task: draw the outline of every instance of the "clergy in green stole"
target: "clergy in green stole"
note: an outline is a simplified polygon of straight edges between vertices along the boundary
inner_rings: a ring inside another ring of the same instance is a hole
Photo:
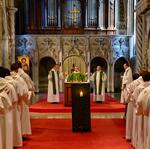
[[[105,86],[106,76],[105,72],[102,71],[100,66],[97,66],[97,71],[93,74],[92,78],[93,78],[92,80],[94,81],[93,100],[97,102],[101,102],[105,101]]]
[[[51,103],[58,103],[60,101],[59,94],[59,72],[58,74],[59,65],[55,65],[49,72],[48,77],[48,92],[47,101]]]

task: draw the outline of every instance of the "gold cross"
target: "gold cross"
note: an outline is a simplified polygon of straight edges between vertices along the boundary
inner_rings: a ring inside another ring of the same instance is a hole
[[[77,16],[78,18],[77,14],[81,13],[80,12],[76,7],[76,5],[74,5],[72,10],[70,12],[72,15],[73,22],[76,23],[77,21]]]

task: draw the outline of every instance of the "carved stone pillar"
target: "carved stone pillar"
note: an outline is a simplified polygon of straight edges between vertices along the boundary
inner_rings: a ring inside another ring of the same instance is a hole
[[[87,54],[87,63],[88,61],[87,66],[88,78],[90,81],[90,54],[91,56],[90,50],[90,46],[89,48],[90,44],[90,40],[88,36],[86,40],[87,44],[86,43],[87,47],[86,45],[86,51],[88,51]]]
[[[110,84],[109,89],[110,87],[110,92],[114,92],[114,73],[113,64],[111,64],[110,67],[110,75],[109,76]]]
[[[7,21],[8,23],[8,19],[7,16],[8,18],[6,11],[6,1],[4,0],[2,0],[2,58],[3,64],[4,66],[9,68],[9,61],[8,46],[8,24]]]
[[[1,47],[2,43],[2,1],[0,0],[0,65],[2,65],[2,45]]]
[[[58,40],[59,44],[58,43],[59,54],[59,60],[60,68],[60,72],[62,72],[63,68],[63,51],[61,47],[61,38],[59,38],[59,42]]]
[[[109,1],[108,6],[108,29],[113,30],[114,28],[114,21],[115,17],[114,6],[114,0],[109,0],[108,3]]]
[[[143,36],[143,18],[141,16],[137,16],[137,20],[136,31],[136,50],[137,54],[136,52],[137,57],[136,68],[137,68],[137,72],[140,72],[140,69],[143,64],[142,58],[143,56],[142,52],[143,54],[142,47],[142,42],[143,38],[142,40]]]
[[[13,7],[8,7],[8,21],[9,19],[8,23],[8,27],[9,41],[9,55],[10,63],[14,63],[15,61],[15,11],[16,13],[17,9]]]
[[[99,0],[98,3],[99,3],[98,6],[98,28],[103,29],[105,29],[104,24],[104,1],[103,0]]]
[[[32,71],[33,77],[33,81],[35,85],[35,91],[38,92],[39,92],[39,59],[38,52],[36,49],[35,52],[33,54],[33,67]]]

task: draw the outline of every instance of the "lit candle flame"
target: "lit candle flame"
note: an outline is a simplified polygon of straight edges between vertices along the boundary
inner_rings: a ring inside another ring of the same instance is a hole
[[[80,97],[83,97],[83,91],[80,91]]]

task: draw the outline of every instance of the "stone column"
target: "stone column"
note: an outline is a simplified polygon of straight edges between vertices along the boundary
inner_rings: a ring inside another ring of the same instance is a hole
[[[9,19],[8,23],[8,27],[9,41],[9,54],[10,64],[15,62],[15,12],[18,10],[12,6],[9,6],[8,9],[8,21]]]
[[[9,68],[9,61],[8,46],[8,24],[7,21],[8,23],[8,19],[7,16],[8,18],[6,11],[6,1],[4,0],[2,0],[2,61],[4,66]]]
[[[110,66],[108,61],[107,66],[107,92],[110,92]]]
[[[36,49],[33,54],[33,61],[32,72],[33,76],[32,74],[33,78],[33,82],[35,83],[35,91],[38,92],[39,92],[39,58],[38,51],[36,47],[37,47],[37,44],[35,48],[36,48]]]
[[[142,45],[143,35],[143,18],[141,16],[137,16],[137,23],[136,27],[137,25],[136,30],[136,50],[137,60],[136,64],[137,72],[140,72],[140,69],[143,65],[142,57],[143,57]]]
[[[0,63],[1,67],[3,62],[2,61],[2,1],[0,0]]]
[[[115,82],[114,77],[114,65],[116,64],[111,63],[110,70],[110,74],[111,88],[111,92],[114,92],[114,80]]]
[[[63,60],[62,53],[61,42],[61,38],[58,38],[58,42],[57,40],[58,44],[59,54],[59,64],[61,64],[60,68],[60,72],[62,72],[63,68]]]
[[[87,51],[88,49],[87,56],[87,62],[88,60],[87,66],[88,78],[89,81],[90,79],[90,54],[89,47],[86,48],[88,48]]]
[[[113,30],[114,28],[114,20],[115,18],[114,13],[115,15],[114,10],[114,0],[108,0],[108,28],[109,30]]]
[[[104,4],[103,0],[99,0],[98,3],[98,28],[103,29],[105,29],[104,24]]]

